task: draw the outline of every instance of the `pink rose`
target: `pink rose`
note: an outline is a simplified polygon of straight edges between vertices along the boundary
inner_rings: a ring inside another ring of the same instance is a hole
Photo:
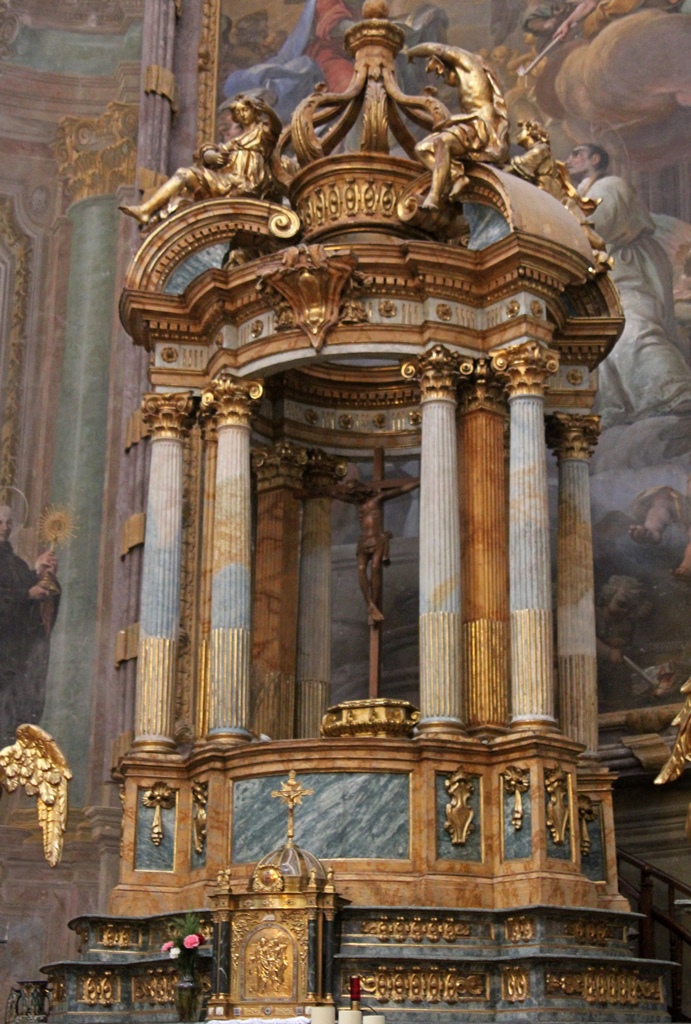
[[[167,952],[172,949],[174,945],[174,941],[168,941],[161,945],[161,952]]]
[[[187,949],[194,949],[200,945],[200,940],[199,935],[194,933],[186,936],[183,940],[183,946]]]

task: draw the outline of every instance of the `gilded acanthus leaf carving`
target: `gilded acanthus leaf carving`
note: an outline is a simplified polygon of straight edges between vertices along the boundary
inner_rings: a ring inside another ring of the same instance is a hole
[[[468,804],[475,787],[462,767],[445,779],[445,788],[450,798],[445,808],[446,820],[444,828],[450,835],[452,845],[465,845],[470,832],[474,830],[473,818],[475,812]]]

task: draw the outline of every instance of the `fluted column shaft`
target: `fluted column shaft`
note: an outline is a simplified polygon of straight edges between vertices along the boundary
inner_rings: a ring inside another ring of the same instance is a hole
[[[198,738],[206,737],[209,725],[209,653],[211,626],[211,602],[213,571],[214,526],[218,438],[215,426],[209,418],[204,421],[203,447],[204,469],[200,584],[199,589],[199,632],[200,654],[198,661],[198,673],[195,706],[195,733]]]
[[[559,477],[557,571],[557,654],[560,721],[562,730],[567,736],[585,745],[587,755],[596,756],[598,743],[596,638],[591,512],[590,507],[589,458],[600,431],[599,418],[595,416],[556,414],[548,420],[548,442],[558,457]]]
[[[317,449],[308,451],[308,461],[305,472],[305,499],[303,505],[300,561],[296,684],[297,698],[296,733],[299,738],[317,738],[320,734],[321,722],[329,704],[331,672],[331,634],[332,540],[331,513],[332,499],[324,491],[346,472],[345,463]]]
[[[458,358],[442,346],[436,345],[415,364],[404,364],[403,376],[418,376],[421,388],[422,428],[420,478],[420,568],[419,575],[420,597],[420,681],[421,729],[435,731],[461,731],[460,589],[461,583],[456,426],[456,386],[458,378]]]
[[[470,732],[495,732],[506,727],[509,715],[509,582],[508,555],[508,508],[504,452],[504,434],[507,412],[501,386],[484,358],[473,363],[468,361],[460,365],[467,382],[461,391],[459,425],[459,467],[461,504],[462,632],[463,721]]]
[[[295,681],[297,641],[300,504],[296,494],[302,483],[302,475],[307,459],[307,451],[286,441],[253,451],[252,459],[257,478],[257,516],[253,614],[253,729],[274,739],[293,738],[295,730]]]
[[[202,407],[212,412],[218,437],[215,498],[209,665],[209,738],[249,739],[251,635],[251,489],[250,466],[250,410],[252,401],[262,396],[262,385],[254,381],[245,381],[227,376],[216,381],[202,393]]]
[[[142,579],[135,709],[135,747],[166,750],[174,747],[174,705],[180,606],[180,578],[182,541],[183,438],[192,408],[190,393],[144,395],[141,412],[151,435],[151,455]]]
[[[512,724],[519,727],[552,727],[556,725],[553,668],[553,619],[551,589],[549,524],[546,458],[544,435],[544,390],[546,378],[558,369],[557,355],[534,342],[527,342],[494,354],[492,365],[506,380],[510,409],[509,543],[512,695]]]

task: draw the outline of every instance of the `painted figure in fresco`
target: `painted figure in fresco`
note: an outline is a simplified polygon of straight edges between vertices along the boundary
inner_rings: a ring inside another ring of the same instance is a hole
[[[238,135],[224,143],[203,145],[200,152],[200,163],[180,169],[147,200],[138,206],[120,206],[121,210],[146,225],[155,214],[172,213],[183,198],[195,200],[235,195],[245,195],[263,199],[275,194],[276,186],[270,171],[269,161],[282,127],[274,111],[261,99],[239,95],[230,106],[231,116],[241,129]]]
[[[10,506],[2,505],[0,509],[0,747],[14,742],[16,727],[23,723],[37,723],[42,715],[45,699],[45,681],[47,672],[49,639],[56,616],[59,602],[59,589],[54,578],[58,568],[55,556],[50,550],[39,555],[33,570],[13,550],[9,539],[13,526],[13,515]],[[50,584],[45,580],[48,573],[51,578]]]
[[[553,40],[565,40],[573,27],[582,22],[584,38],[591,39],[612,22],[643,8],[656,8],[668,11],[672,11],[680,7],[683,0],[582,0],[572,8],[568,15],[559,25],[553,33]]]
[[[465,173],[464,160],[504,164],[509,156],[508,116],[505,102],[498,83],[491,69],[484,59],[457,47],[424,43],[409,49],[408,54],[409,61],[419,57],[428,58],[426,69],[442,77],[447,84],[457,87],[460,111],[441,124],[416,146],[416,153],[423,164],[432,171],[432,182],[429,192],[421,207],[428,209],[438,209],[443,201],[457,199],[469,180]]]
[[[686,534],[687,540],[680,564],[671,571],[674,577],[691,584],[691,477],[687,484],[687,494],[683,495],[673,487],[663,486],[649,489],[637,496],[631,510],[635,523],[629,527],[629,534],[634,541],[641,544],[660,544],[666,529],[673,524]]]
[[[367,606],[370,624],[383,621],[384,617],[379,607],[381,582],[381,567],[389,564],[389,544],[392,533],[383,529],[383,503],[415,489],[420,485],[418,479],[396,487],[385,487],[357,480],[351,480],[331,488],[328,492],[333,498],[357,506],[360,533],[356,550],[359,585]]]
[[[602,200],[590,216],[594,228],[603,239],[614,262],[612,277],[619,291],[626,320],[623,333],[612,351],[598,369],[599,380],[596,412],[600,414],[605,428],[650,417],[668,414],[687,414],[691,412],[691,374],[684,345],[674,317],[673,280],[670,262],[661,246],[653,236],[655,224],[630,185],[619,177],[607,174],[609,156],[603,148],[591,142],[576,146],[566,161],[566,167],[578,186],[579,194]]]

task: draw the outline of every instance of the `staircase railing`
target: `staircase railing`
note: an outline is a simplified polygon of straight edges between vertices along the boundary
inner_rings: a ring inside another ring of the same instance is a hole
[[[619,849],[617,853],[620,892],[630,900],[633,909],[644,915],[639,925],[638,942],[638,955],[643,958],[667,958],[675,964],[671,969],[670,1011],[674,1022],[691,1021],[691,1017],[684,1016],[683,1007],[691,1004],[691,972],[684,970],[684,958],[686,950],[687,966],[691,960],[691,931],[682,925],[677,918],[676,901],[682,898],[691,898],[691,887],[670,875],[627,852]],[[667,944],[664,951],[658,949],[661,930],[664,935],[663,941]],[[635,869],[638,876],[633,878],[631,868]],[[628,870],[622,870],[623,865],[628,865]]]

